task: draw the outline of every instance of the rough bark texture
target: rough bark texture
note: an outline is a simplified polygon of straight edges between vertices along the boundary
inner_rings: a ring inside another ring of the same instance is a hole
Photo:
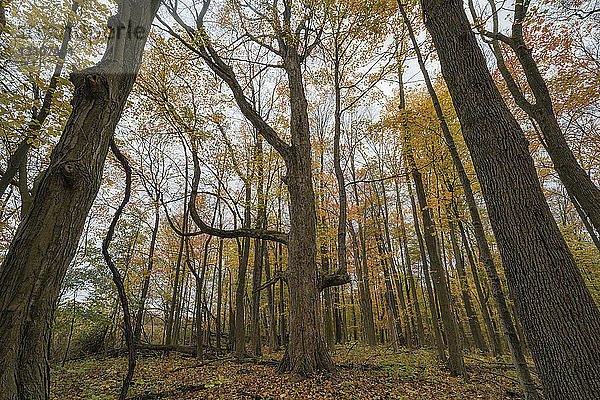
[[[524,134],[504,102],[490,75],[483,55],[471,30],[461,2],[457,0],[424,0],[422,4],[426,26],[432,37],[441,63],[442,71],[460,121],[465,141],[470,151],[488,209],[491,223],[499,246],[509,286],[514,295],[519,317],[523,323],[546,397],[552,399],[594,399],[600,391],[600,314],[578,270],[574,260],[553,218],[542,192]]]
[[[474,197],[470,181],[467,175],[442,110],[441,105],[431,81],[408,17],[402,4],[398,1],[399,9],[402,14],[408,29],[410,38],[417,56],[417,59],[438,118],[445,142],[451,156],[462,186],[472,222],[480,257],[486,269],[490,284],[492,294],[496,303],[500,320],[511,351],[511,357],[525,395],[529,399],[535,399],[539,397],[537,391],[536,386],[529,372],[521,344],[518,339],[512,319],[507,307],[505,297],[493,258],[486,237],[478,207]],[[499,341],[496,341],[495,350],[500,348]],[[487,312],[487,308],[484,314],[484,319]]]
[[[154,1],[120,1],[119,14],[108,21],[113,29],[121,26],[140,27],[144,37],[114,35],[102,61],[94,67],[72,74],[71,78],[75,86],[72,112],[59,142],[52,153],[49,166],[43,174],[33,202],[31,211],[21,223],[0,269],[0,341],[3,345],[0,349],[0,400],[35,400],[49,398],[49,369],[47,361],[50,327],[59,287],[68,266],[74,255],[86,218],[100,185],[103,167],[111,139],[140,65],[144,44],[159,3]]]
[[[488,0],[492,11],[493,31],[489,32],[480,27],[480,32],[492,38],[492,49],[496,59],[498,67],[515,102],[528,116],[538,124],[542,137],[540,141],[549,155],[562,183],[565,187],[575,207],[581,207],[581,217],[585,224],[591,223],[597,232],[590,232],[592,239],[596,233],[600,233],[600,188],[594,183],[589,175],[579,163],[568,144],[555,114],[551,96],[545,81],[532,54],[532,49],[527,46],[523,37],[523,25],[531,1],[517,2],[515,5],[511,36],[507,37],[499,32],[499,24],[496,7],[494,1]],[[530,102],[525,95],[506,66],[499,41],[505,42],[515,53],[524,73],[535,102]],[[472,0],[468,4],[475,15]]]
[[[286,183],[289,191],[290,205],[289,203],[290,225],[288,250],[289,259],[286,274],[289,296],[289,341],[283,358],[278,371],[289,371],[301,375],[310,375],[319,370],[331,371],[336,368],[329,354],[320,326],[321,322],[319,294],[321,285],[316,264],[316,214],[311,163],[311,149],[307,101],[305,96],[299,55],[294,48],[287,48],[288,52],[284,61],[285,69],[287,73],[290,93],[291,117],[290,123],[292,144],[286,162]]]

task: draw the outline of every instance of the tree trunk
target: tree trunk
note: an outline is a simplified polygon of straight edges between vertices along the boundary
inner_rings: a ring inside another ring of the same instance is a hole
[[[329,354],[320,327],[321,321],[319,310],[319,295],[321,284],[316,265],[316,220],[315,197],[313,188],[311,158],[312,158],[308,115],[308,106],[305,95],[300,62],[300,57],[295,48],[288,48],[284,63],[288,78],[291,112],[290,126],[292,143],[289,156],[286,160],[286,183],[288,188],[290,201],[289,207],[290,225],[288,248],[288,267],[286,274],[289,296],[289,342],[279,368],[280,372],[289,371],[302,376],[310,375],[320,370],[329,371],[334,370],[335,366]]]
[[[366,241],[361,219],[364,220],[364,209],[357,222],[358,226],[358,241],[355,240],[355,260],[357,271],[357,275],[359,282],[359,300],[362,318],[363,329],[366,341],[369,346],[374,346],[376,343],[376,337],[374,321],[372,300],[370,288],[366,250]],[[351,169],[353,181],[356,181],[354,165],[354,158],[352,155],[351,160]],[[353,187],[356,204],[359,206],[359,199],[356,184]]]
[[[177,322],[180,308],[179,305],[180,293],[183,282],[183,277],[180,281],[181,265],[186,238],[183,234],[180,238],[178,253],[175,269],[175,274],[172,293],[168,317],[166,325],[166,345],[169,346],[173,344],[177,344],[178,334],[178,324]],[[187,199],[187,184],[184,199],[184,211],[182,227],[182,231],[185,235],[187,231],[188,211],[186,199]]]
[[[381,185],[383,202],[383,223],[385,238],[380,235],[383,247],[393,280],[398,296],[400,308],[400,312],[403,318],[405,327],[405,331],[404,341],[409,349],[413,349],[413,330],[411,326],[410,306],[408,310],[404,296],[404,291],[400,281],[400,277],[393,251],[389,226],[389,213],[386,193],[384,185],[382,181]],[[396,323],[398,324],[397,331],[398,337],[402,338],[401,322],[398,315],[398,319]],[[374,187],[380,214],[382,211],[381,203],[378,192],[376,187]],[[407,290],[407,300],[410,305],[410,294]],[[379,230],[381,233],[381,226]]]
[[[323,290],[324,306],[324,329],[326,342],[329,348],[333,350],[335,342],[333,320],[333,312],[331,288],[326,288]],[[329,263],[328,248],[325,235],[322,236],[325,236],[321,238],[322,242],[320,246],[321,256],[321,268],[324,274],[330,272]],[[322,219],[322,227],[325,228],[325,219],[323,214]]]
[[[321,270],[323,274],[329,274],[330,270],[330,264],[327,234],[327,230],[326,213],[324,203],[325,202],[323,168],[324,170],[324,151],[322,151],[320,157],[320,173],[321,173],[319,185],[320,185],[319,191],[320,203],[319,211],[320,215],[320,224],[319,228],[320,244]],[[326,288],[323,290],[324,310],[324,325],[325,339],[327,344],[330,349],[334,349],[335,340],[334,323],[334,319],[331,288]],[[338,225],[338,233],[340,226],[342,225]]]
[[[274,293],[274,289],[273,285],[270,285],[266,288],[267,292],[268,318],[268,323],[269,347],[273,352],[278,350],[279,346],[277,338],[277,319],[275,313]],[[265,278],[268,283],[271,279],[271,269],[269,255],[269,250],[268,245],[266,242],[264,245],[264,258]]]
[[[219,240],[217,267],[217,287],[218,292],[217,297],[216,320],[216,344],[217,356],[221,351],[221,341],[222,321],[221,317],[222,303],[222,274],[223,252],[223,240],[221,237]]]
[[[136,343],[140,342],[144,312],[146,299],[148,294],[152,269],[153,268],[155,247],[159,227],[160,217],[158,202],[155,206],[155,223],[152,232],[149,250],[148,261],[147,267],[144,276],[137,313],[136,315],[134,331],[134,338]]]
[[[262,351],[259,315],[261,294],[260,288],[262,281],[263,264],[265,248],[265,241],[257,238],[254,242],[254,261],[253,270],[251,314],[250,328],[252,341],[252,351],[255,357],[261,357]],[[258,198],[256,228],[261,229],[266,228],[266,212],[264,188],[264,175],[263,154],[262,137],[257,134],[256,143],[257,197]]]
[[[242,239],[242,252],[239,258],[238,274],[235,299],[235,342],[234,351],[237,358],[244,358],[246,355],[245,316],[244,301],[244,297],[246,290],[246,271],[248,266],[250,245],[250,238],[246,237]],[[251,187],[248,173],[245,185],[245,196],[244,227],[250,228],[250,209]]]
[[[132,1],[130,10],[128,2],[119,3],[119,14],[109,20],[112,30],[128,26],[141,34],[112,35],[102,61],[95,66],[70,75],[75,87],[72,103],[73,109],[60,140],[52,152],[48,168],[43,173],[35,195],[31,211],[21,223],[0,268],[0,342],[4,344],[0,349],[0,399],[36,400],[49,398],[49,369],[47,360],[51,322],[60,284],[75,253],[86,218],[100,186],[102,171],[110,142],[140,65],[144,44],[160,1]]]
[[[432,288],[426,252],[420,228],[415,199],[414,198],[411,187],[409,182],[408,187],[411,203],[411,207],[415,230],[418,242],[427,294],[430,312],[431,316],[432,328],[434,335],[434,340],[440,361],[445,363],[447,359],[446,358],[445,350],[441,334],[440,324],[438,315],[437,306]]]
[[[500,357],[503,353],[501,340],[497,333],[492,321],[487,304],[488,304],[487,298],[484,294],[482,289],[476,264],[462,223],[459,219],[458,221],[458,225],[463,245],[464,246],[477,294],[483,319],[488,331],[493,354],[496,357]]]
[[[264,241],[261,239],[255,239],[254,254],[254,263],[253,268],[251,308],[250,325],[251,347],[251,351],[254,356],[258,357],[262,356],[260,325],[260,304],[261,292],[260,288],[262,281],[262,273],[264,256],[263,251]]]
[[[542,135],[541,143],[549,155],[562,183],[565,187],[571,200],[576,208],[581,207],[580,216],[586,225],[590,223],[595,228],[596,233],[600,233],[600,189],[592,180],[589,175],[582,167],[571,150],[562,131],[554,111],[552,99],[546,83],[533,56],[532,50],[527,46],[523,37],[523,25],[529,6],[529,2],[515,4],[511,37],[498,34],[499,28],[498,18],[495,3],[489,1],[492,10],[493,32],[488,32],[480,28],[483,34],[492,37],[491,45],[498,67],[515,102],[528,116],[538,124]],[[528,86],[535,99],[534,104],[528,100],[506,66],[500,45],[499,40],[507,44],[515,53],[527,80]],[[473,4],[471,0],[469,6],[474,14]],[[590,236],[594,237],[593,229]]]
[[[418,299],[415,281],[412,269],[412,263],[411,261],[408,247],[407,236],[402,207],[400,202],[399,189],[397,181],[395,183],[397,197],[398,217],[400,221],[401,235],[401,246],[403,247],[406,267],[408,275],[410,290],[413,295],[413,299],[411,301],[409,293],[408,299],[409,303],[409,308],[412,308],[416,317],[416,323],[418,338],[418,345],[424,345],[425,341],[424,329],[423,328],[422,316]]]
[[[446,282],[444,269],[440,258],[439,247],[436,241],[437,234],[435,225],[431,215],[431,210],[427,202],[425,191],[421,174],[417,168],[412,154],[409,134],[407,131],[407,137],[405,141],[405,154],[415,186],[423,221],[423,234],[433,276],[433,282],[438,299],[440,312],[449,352],[448,366],[452,375],[460,375],[464,374],[464,362],[462,354],[462,349],[455,319],[451,309],[451,300],[448,286]]]
[[[553,218],[542,192],[524,134],[504,102],[489,73],[484,56],[476,41],[460,0],[423,0],[423,7],[426,25],[433,39],[441,64],[442,72],[453,100],[466,143],[470,151],[488,209],[491,223],[499,246],[509,286],[514,295],[519,317],[523,323],[546,397],[553,399],[594,399],[600,390],[600,314],[578,270],[574,260]]]
[[[502,326],[510,348],[512,360],[518,375],[520,383],[526,397],[533,400],[539,397],[525,360],[521,344],[518,339],[510,314],[506,305],[506,300],[485,233],[478,208],[473,194],[471,184],[458,153],[453,137],[446,122],[442,109],[432,84],[422,56],[404,8],[398,1],[399,8],[409,32],[410,38],[417,56],[418,62],[423,75],[443,133],[445,141],[451,156],[462,186],[472,222],[480,257],[486,269],[493,297],[496,303]]]
[[[280,279],[279,284],[279,304],[278,308],[279,328],[280,345],[287,343],[287,337],[285,309],[284,287],[284,283],[283,279]],[[282,252],[283,248],[282,244],[278,243],[276,245],[276,256],[277,264],[280,267],[275,269],[282,273]]]
[[[464,266],[464,259],[459,246],[453,221],[449,219],[449,227],[450,239],[453,250],[456,266],[461,294],[470,330],[475,344],[478,349],[484,353],[487,353],[488,348],[482,333],[480,324],[476,313],[473,307],[468,281]]]

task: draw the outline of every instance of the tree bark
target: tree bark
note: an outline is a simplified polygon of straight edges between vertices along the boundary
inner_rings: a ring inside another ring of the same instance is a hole
[[[479,277],[477,266],[474,259],[462,222],[458,219],[458,225],[463,245],[464,246],[476,290],[482,316],[488,332],[493,354],[496,357],[500,357],[503,353],[502,345],[491,318],[488,307],[488,296],[484,294]]]
[[[109,245],[112,240],[116,226],[121,215],[129,201],[131,194],[131,189],[132,171],[128,161],[115,144],[114,139],[111,139],[110,146],[112,152],[120,163],[126,174],[126,181],[124,198],[115,213],[111,222],[107,233],[102,245],[102,254],[112,274],[113,281],[117,289],[118,298],[123,312],[123,328],[127,351],[128,367],[122,385],[118,399],[125,400],[130,385],[135,371],[136,363],[136,346],[134,332],[128,298],[125,290],[124,281],[125,277],[121,275],[119,270],[114,264],[109,252]]]
[[[575,207],[580,206],[583,212],[582,219],[586,224],[588,217],[596,232],[600,234],[600,189],[592,180],[589,175],[581,166],[568,145],[554,111],[552,99],[546,83],[532,54],[532,49],[527,46],[523,37],[523,25],[531,1],[526,1],[516,4],[514,10],[514,18],[510,38],[500,33],[496,7],[494,1],[488,1],[492,8],[493,32],[487,32],[482,26],[479,31],[492,38],[492,50],[497,62],[498,68],[516,104],[533,120],[538,124],[542,135],[541,143],[549,155],[562,183],[565,187]],[[499,41],[505,42],[515,53],[524,73],[535,102],[530,102],[519,87],[505,63]],[[474,17],[476,18],[471,0],[469,4]]]
[[[250,241],[249,237],[242,238],[242,252],[239,258],[238,274],[236,287],[235,304],[235,342],[234,351],[237,358],[244,358],[246,355],[246,346],[244,297],[246,290],[246,273],[249,261]],[[249,177],[245,184],[245,198],[244,227],[250,228],[250,207],[251,189]]]
[[[111,35],[105,55],[98,65],[70,75],[75,87],[72,103],[73,109],[59,142],[53,150],[48,167],[41,177],[30,212],[20,225],[0,269],[0,342],[4,344],[0,349],[0,399],[19,400],[49,399],[49,369],[47,360],[51,321],[60,284],[73,257],[88,213],[99,189],[102,172],[110,141],[138,71],[145,42],[159,4],[158,0],[148,1],[131,0],[119,2],[119,13],[108,21],[112,31],[126,27],[137,30],[141,35]]]
[[[466,173],[444,115],[438,98],[431,81],[409,20],[402,4],[398,2],[399,8],[407,27],[412,44],[417,56],[417,59],[438,118],[444,139],[451,156],[462,186],[472,222],[480,257],[486,269],[491,289],[498,311],[504,332],[510,347],[512,360],[525,395],[529,399],[535,399],[539,397],[535,384],[529,372],[523,352],[521,343],[519,341],[507,306],[505,297],[497,271],[485,233],[478,208],[474,197],[470,181]]]
[[[400,308],[405,327],[404,332],[404,341],[408,348],[412,350],[414,339],[411,323],[410,306],[407,311],[406,301],[410,304],[410,293],[407,289],[407,300],[405,301],[403,288],[400,282],[400,274],[396,265],[396,260],[394,256],[393,251],[389,226],[389,214],[387,198],[385,191],[385,187],[382,181],[381,186],[383,205],[383,211],[382,220],[385,236],[380,235],[384,251],[386,255],[386,259],[389,263],[392,281],[397,291]],[[379,209],[379,216],[382,212],[382,206],[376,186],[374,189]],[[397,325],[398,323],[397,332],[398,336],[402,339],[402,334],[401,323],[398,315]],[[381,226],[379,230],[381,233]]]
[[[254,239],[254,262],[253,269],[251,314],[250,327],[252,342],[252,351],[255,357],[259,357],[262,355],[259,313],[261,293],[260,289],[262,281],[263,264],[265,248],[265,241],[261,239]],[[266,225],[266,214],[265,197],[263,188],[264,184],[264,172],[263,159],[262,138],[257,134],[256,145],[257,191],[258,199],[256,229],[264,229]]]
[[[269,347],[273,352],[279,350],[279,345],[277,335],[277,319],[275,313],[274,291],[274,287],[270,285],[266,288],[267,292],[268,318],[269,325],[268,326],[269,343]],[[271,279],[271,267],[269,255],[269,250],[268,245],[269,244],[265,243],[264,252],[264,258],[265,278],[268,283]]]
[[[370,346],[376,345],[376,335],[375,330],[372,300],[368,272],[368,268],[366,250],[366,241],[361,219],[364,220],[364,209],[357,222],[358,228],[358,241],[355,239],[355,260],[357,271],[357,275],[359,282],[359,302],[361,311],[363,330],[366,342]],[[356,180],[354,165],[354,158],[352,155],[351,160],[351,170],[353,182]],[[355,183],[353,187],[355,199],[358,207],[359,205],[358,190]],[[352,230],[352,235],[356,236]]]
[[[288,46],[284,65],[288,78],[291,112],[290,126],[292,144],[290,148],[290,155],[286,160],[286,182],[289,192],[289,200],[290,227],[288,249],[289,260],[286,274],[289,296],[289,342],[278,371],[289,371],[302,376],[310,375],[319,370],[330,371],[335,369],[320,328],[321,320],[320,316],[319,293],[321,288],[320,279],[316,265],[316,221],[315,198],[312,179],[311,155],[311,147],[308,114],[308,104],[305,96],[300,57],[295,48]]]
[[[457,0],[422,0],[425,24],[432,37],[441,63],[442,71],[460,121],[465,141],[470,151],[488,209],[491,223],[498,243],[510,289],[514,294],[518,315],[524,326],[546,397],[553,399],[593,399],[600,391],[600,314],[578,270],[574,260],[553,218],[540,186],[533,161],[528,151],[528,144],[522,130],[504,102],[490,75],[482,52],[470,27],[461,2]]]
[[[217,284],[218,290],[217,297],[216,320],[215,328],[216,330],[216,344],[217,356],[221,351],[222,321],[221,315],[222,313],[222,278],[223,256],[223,239],[220,237],[218,247],[217,274]]]
[[[432,328],[434,335],[434,340],[440,361],[445,363],[447,360],[441,333],[440,323],[438,315],[438,310],[431,282],[427,257],[422,235],[420,228],[415,199],[412,191],[410,183],[408,183],[408,187],[411,203],[411,207],[415,231],[417,237],[421,259],[429,306],[431,316]]]
[[[398,182],[395,182],[397,198],[398,217],[400,221],[401,235],[400,241],[403,248],[410,289],[413,295],[412,299],[408,295],[409,306],[414,312],[416,319],[416,325],[418,337],[418,344],[422,346],[425,342],[425,338],[422,317],[416,287],[415,281],[412,269],[412,263],[410,257],[408,246],[406,229],[404,221],[404,217],[402,207],[400,201]]]

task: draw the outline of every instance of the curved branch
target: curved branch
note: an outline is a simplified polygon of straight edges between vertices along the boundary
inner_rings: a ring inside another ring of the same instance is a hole
[[[203,221],[198,212],[196,206],[196,201],[200,176],[200,168],[198,156],[194,148],[192,154],[194,166],[194,171],[188,207],[189,207],[190,215],[200,231],[207,234],[223,238],[233,238],[246,237],[264,239],[282,243],[287,245],[288,241],[288,234],[282,232],[264,229],[248,228],[242,228],[230,230],[226,230],[214,227],[207,224]]]
[[[128,300],[124,287],[123,278],[118,269],[114,264],[108,250],[111,241],[113,237],[116,226],[121,215],[130,198],[131,192],[132,170],[126,157],[120,151],[112,138],[110,144],[111,150],[121,165],[126,174],[126,182],[124,198],[115,213],[102,244],[102,253],[105,261],[111,271],[123,312],[123,326],[126,344],[128,351],[128,369],[122,385],[119,400],[125,400],[127,392],[133,377],[136,364],[136,356],[134,340],[134,334],[129,307]]]

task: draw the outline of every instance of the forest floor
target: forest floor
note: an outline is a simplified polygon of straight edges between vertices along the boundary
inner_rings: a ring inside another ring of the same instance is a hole
[[[395,355],[387,348],[368,349],[356,346],[337,349],[333,355],[339,369],[335,374],[317,376],[299,381],[289,374],[276,374],[276,362],[283,353],[266,354],[262,359],[240,363],[229,359],[210,360],[199,364],[196,359],[177,355],[164,356],[142,356],[138,361],[134,383],[129,392],[129,400],[170,399],[242,399],[255,400],[279,399],[511,399],[519,399],[518,388],[508,358],[501,362],[481,355],[473,355],[466,358],[468,378],[451,377],[436,361],[434,353],[429,350],[402,351]],[[52,368],[51,399],[70,400],[80,399],[91,400],[116,399],[126,364],[125,358],[111,358],[91,357],[81,360],[67,362],[64,367],[56,366]]]

